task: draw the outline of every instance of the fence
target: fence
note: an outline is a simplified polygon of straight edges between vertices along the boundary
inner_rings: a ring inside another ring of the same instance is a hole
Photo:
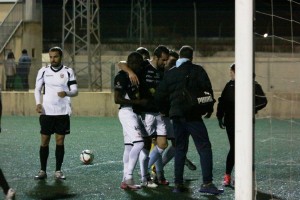
[[[300,70],[299,68],[300,56],[296,56],[292,58],[256,56],[256,80],[261,84],[269,99],[269,103],[266,109],[258,114],[263,117],[270,116],[281,118],[300,117],[299,105],[300,93],[300,87],[299,78]],[[89,91],[87,83],[87,74],[81,74],[77,75],[79,90],[79,96],[73,99],[73,104],[74,108],[73,110],[75,115],[99,116],[115,116],[119,107],[114,103],[113,90],[113,80],[115,75],[119,70],[115,63],[121,60],[126,60],[126,56],[128,52],[118,55],[103,55],[101,64],[102,70],[102,91]],[[29,79],[29,92],[18,91],[8,92],[5,91],[5,78],[3,64],[0,64],[1,80],[4,89],[2,93],[4,105],[3,113],[9,115],[35,115],[35,106],[33,93],[36,74],[39,68],[48,64],[47,62],[41,63],[32,63]],[[231,54],[226,56],[194,58],[194,62],[203,65],[210,77],[215,93],[217,99],[225,85],[230,80],[229,71],[229,66],[235,60]],[[80,61],[75,69],[75,72],[80,69]],[[87,63],[81,62],[83,66]]]

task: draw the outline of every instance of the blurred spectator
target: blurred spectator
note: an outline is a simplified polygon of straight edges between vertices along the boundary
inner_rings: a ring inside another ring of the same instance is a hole
[[[15,57],[13,53],[14,52],[9,52],[7,56],[7,59],[4,64],[5,68],[6,78],[6,90],[9,91],[14,90],[14,83],[16,72],[16,68]]]
[[[21,83],[22,89],[28,91],[29,87],[28,81],[28,77],[30,70],[31,62],[31,58],[28,56],[27,51],[28,50],[24,49],[23,48],[21,57],[19,58],[19,62],[17,68],[17,77],[18,75],[21,80]]]

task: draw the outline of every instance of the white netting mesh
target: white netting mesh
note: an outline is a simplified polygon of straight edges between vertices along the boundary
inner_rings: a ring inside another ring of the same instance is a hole
[[[256,125],[256,134],[260,136],[255,142],[256,146],[255,157],[257,190],[270,194],[269,199],[300,199],[300,160],[300,115],[300,80],[299,82],[300,73],[299,69],[300,63],[300,1],[286,0],[268,0],[256,2],[255,23],[256,69],[257,79],[263,83],[265,90],[268,94],[269,103],[267,108],[269,115],[265,120],[259,121]],[[268,130],[268,132],[263,131]]]

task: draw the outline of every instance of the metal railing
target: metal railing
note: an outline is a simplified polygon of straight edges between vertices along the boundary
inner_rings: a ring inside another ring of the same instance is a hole
[[[23,4],[17,1],[11,9],[6,17],[0,25],[0,52],[1,54],[3,50],[17,30],[20,25],[21,25],[23,17]]]

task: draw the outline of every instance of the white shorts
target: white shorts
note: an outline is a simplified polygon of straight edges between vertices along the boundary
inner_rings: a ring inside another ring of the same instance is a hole
[[[174,133],[173,124],[172,120],[168,117],[163,117],[163,119],[166,125],[167,135],[167,139],[175,139]]]
[[[134,142],[143,141],[142,135],[141,133],[141,129],[138,116],[134,113],[131,107],[124,107],[119,110],[118,115],[119,119],[123,129],[124,140],[124,144],[133,144]]]
[[[143,137],[154,136],[166,136],[167,134],[166,125],[164,121],[159,113],[144,113],[140,115],[139,116],[145,129],[146,130],[142,132],[143,136]]]

